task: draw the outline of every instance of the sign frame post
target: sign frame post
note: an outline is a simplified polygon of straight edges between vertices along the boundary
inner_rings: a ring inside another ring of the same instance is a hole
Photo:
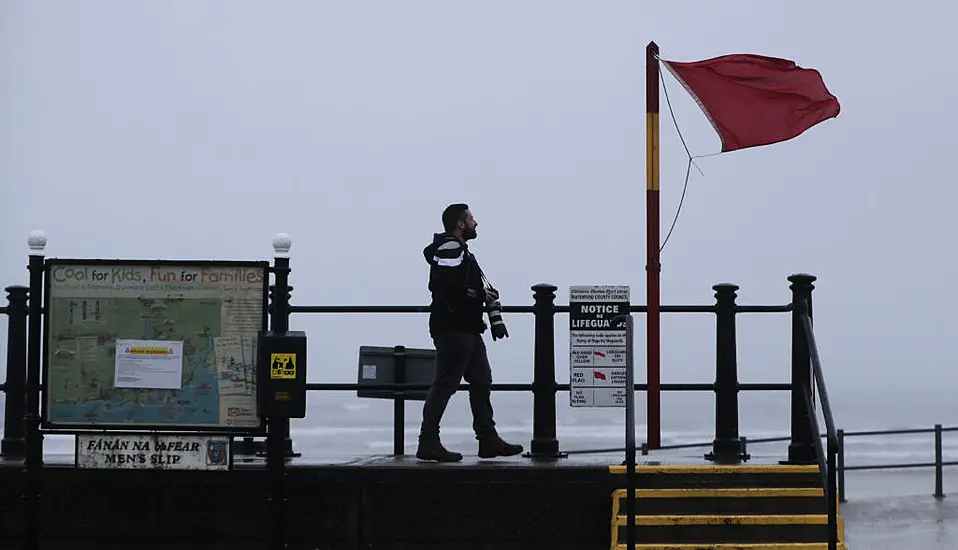
[[[635,527],[636,453],[635,428],[634,377],[634,327],[633,318],[631,313],[617,316],[612,321],[613,325],[625,324],[627,337],[626,350],[626,383],[628,390],[625,397],[626,428],[625,441],[626,486],[627,488],[626,513],[628,524],[626,529],[628,550],[635,550]]]

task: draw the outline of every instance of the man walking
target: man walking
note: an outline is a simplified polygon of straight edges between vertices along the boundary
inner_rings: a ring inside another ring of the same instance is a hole
[[[436,348],[436,373],[423,407],[423,417],[416,456],[420,459],[447,462],[461,461],[464,455],[446,449],[440,442],[439,425],[449,400],[464,377],[470,386],[469,396],[479,457],[513,456],[522,452],[523,446],[504,442],[496,431],[490,399],[492,376],[482,335],[487,328],[482,318],[485,305],[498,299],[496,292],[484,287],[480,268],[473,254],[468,250],[467,241],[476,238],[478,225],[467,204],[451,204],[442,213],[444,232],[435,234],[432,243],[425,247],[423,253],[430,266],[429,287],[432,297],[430,308],[429,329]]]

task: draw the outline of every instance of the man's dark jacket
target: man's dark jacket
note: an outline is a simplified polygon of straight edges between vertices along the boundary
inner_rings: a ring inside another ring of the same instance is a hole
[[[466,244],[450,233],[436,233],[431,244],[424,248],[423,254],[430,267],[429,281],[428,286],[432,296],[430,307],[429,330],[433,337],[450,331],[474,334],[482,334],[486,327],[483,318],[485,293],[480,270],[478,263]]]

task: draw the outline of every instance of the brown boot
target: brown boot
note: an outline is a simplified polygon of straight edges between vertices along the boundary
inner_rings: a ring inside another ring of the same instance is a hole
[[[518,444],[511,444],[506,442],[497,435],[488,438],[480,439],[478,447],[478,454],[480,458],[487,458],[513,456],[520,454],[523,450],[523,446]]]
[[[416,456],[420,460],[444,462],[457,462],[463,460],[463,454],[447,450],[440,442],[424,442],[420,441],[417,449]]]

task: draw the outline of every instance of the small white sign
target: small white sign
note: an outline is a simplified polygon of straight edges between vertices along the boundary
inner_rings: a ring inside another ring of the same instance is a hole
[[[183,341],[134,340],[118,339],[116,343],[115,360],[114,387],[121,388],[164,389],[182,389]]]
[[[76,435],[76,464],[77,468],[110,469],[200,470],[229,470],[231,463],[231,440],[229,436],[197,434],[112,434],[108,433],[96,434],[81,433]]]
[[[376,379],[377,368],[375,364],[368,365],[362,365],[362,379]]]

